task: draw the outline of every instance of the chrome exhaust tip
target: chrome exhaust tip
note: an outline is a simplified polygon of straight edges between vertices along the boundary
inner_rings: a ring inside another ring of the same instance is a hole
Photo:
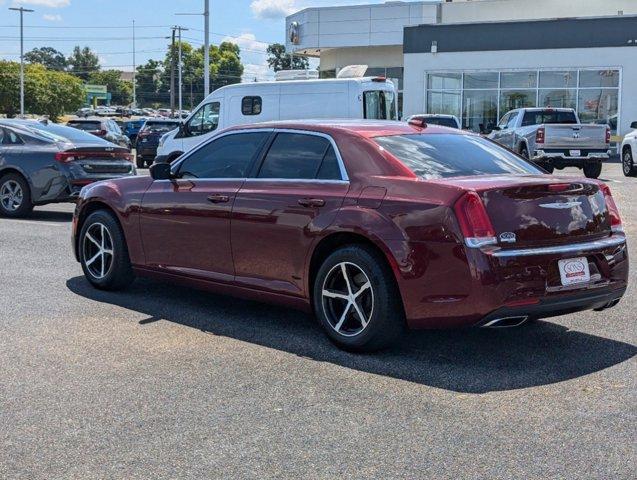
[[[481,327],[485,328],[510,328],[519,326],[523,324],[528,320],[529,316],[515,316],[513,317],[507,317],[495,319],[488,322]]]

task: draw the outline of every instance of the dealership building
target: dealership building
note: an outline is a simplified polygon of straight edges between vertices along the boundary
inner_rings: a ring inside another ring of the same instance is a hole
[[[286,17],[287,49],[295,54],[319,58],[321,77],[334,77],[342,67],[355,64],[368,65],[367,75],[385,76],[394,80],[399,90],[399,110],[403,116],[418,113],[440,113],[457,115],[465,128],[486,132],[506,112],[514,108],[541,106],[576,108],[583,123],[609,123],[616,135],[625,135],[631,122],[637,120],[637,0],[443,0],[414,2],[388,2],[383,4],[308,8]]]

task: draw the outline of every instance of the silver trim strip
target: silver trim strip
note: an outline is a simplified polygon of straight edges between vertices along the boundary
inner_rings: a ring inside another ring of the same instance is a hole
[[[588,242],[565,245],[522,249],[495,249],[489,251],[485,249],[485,253],[495,257],[504,258],[530,256],[574,253],[620,246],[626,244],[626,238],[622,235],[613,235],[603,239]]]

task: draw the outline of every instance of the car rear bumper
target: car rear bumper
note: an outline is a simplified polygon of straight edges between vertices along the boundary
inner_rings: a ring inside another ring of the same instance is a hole
[[[532,157],[532,160],[546,160],[555,161],[567,165],[573,162],[581,163],[582,161],[591,160],[609,159],[611,152],[609,148],[599,149],[581,149],[575,148],[573,149],[536,149]],[[572,156],[571,153],[575,150],[579,151],[579,155]]]
[[[629,263],[625,237],[621,232],[610,236],[585,242],[534,248],[507,248],[493,247],[473,248],[443,244],[422,246],[414,243],[391,247],[402,270],[397,277],[408,324],[412,328],[445,328],[481,325],[502,315],[525,315],[540,318],[581,310],[601,308],[622,295],[627,285]],[[591,277],[588,283],[562,286],[558,265],[558,260],[587,257]]]
[[[615,306],[626,292],[626,286],[614,289],[603,288],[598,291],[592,292],[587,291],[563,295],[557,298],[548,298],[540,299],[537,304],[517,306],[502,307],[492,312],[477,322],[476,326],[497,327],[502,320],[519,319],[519,325],[525,321],[551,317],[589,310],[601,310]],[[510,322],[503,325],[515,324],[517,322]]]

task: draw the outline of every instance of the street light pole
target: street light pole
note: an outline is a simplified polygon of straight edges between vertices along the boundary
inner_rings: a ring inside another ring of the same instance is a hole
[[[17,8],[8,8],[11,10],[20,12],[20,115],[24,116],[25,112],[24,103],[24,46],[23,23],[23,14],[26,12],[35,12],[33,10],[21,7]]]
[[[205,29],[204,38],[204,98],[207,97],[210,92],[210,85],[209,62],[210,62],[209,55],[210,40],[209,35],[209,25],[210,17],[209,4],[209,0],[205,0],[204,7],[204,31]]]
[[[137,107],[136,98],[136,68],[135,35],[135,21],[134,19],[132,23],[133,25],[133,38],[132,36],[133,44],[133,73],[132,77],[133,81],[133,97],[132,108],[136,108]]]
[[[175,43],[175,33],[176,27],[173,27],[172,30],[171,53],[170,58],[171,62],[170,83],[170,100],[171,116],[174,117],[175,105]]]
[[[182,70],[183,66],[182,57],[182,44],[181,35],[182,31],[186,31],[189,29],[179,26],[176,27],[178,34],[178,90],[179,88],[178,97],[178,118],[181,118],[182,106]]]

